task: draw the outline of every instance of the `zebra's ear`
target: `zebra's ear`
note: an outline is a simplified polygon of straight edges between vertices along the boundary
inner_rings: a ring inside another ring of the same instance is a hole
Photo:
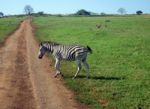
[[[39,46],[42,46],[43,45],[42,41]]]

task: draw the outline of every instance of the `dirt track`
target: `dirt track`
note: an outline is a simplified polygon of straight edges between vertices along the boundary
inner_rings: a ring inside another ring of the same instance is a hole
[[[77,109],[81,107],[73,100],[73,96],[71,92],[64,87],[60,80],[54,78],[54,74],[52,69],[51,69],[49,65],[49,61],[46,57],[42,60],[39,60],[37,55],[38,51],[38,44],[34,38],[33,32],[31,24],[31,19],[26,19],[26,20],[22,22],[18,30],[11,35],[5,42],[4,46],[0,48],[0,109]]]

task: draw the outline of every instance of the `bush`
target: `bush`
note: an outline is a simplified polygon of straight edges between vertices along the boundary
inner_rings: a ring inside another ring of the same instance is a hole
[[[83,9],[82,9],[78,11],[77,10],[76,15],[91,15],[91,13]]]
[[[144,13],[140,10],[135,12],[137,13],[135,14],[140,15]]]

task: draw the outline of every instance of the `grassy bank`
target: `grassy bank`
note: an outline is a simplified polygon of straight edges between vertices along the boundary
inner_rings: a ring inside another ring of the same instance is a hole
[[[77,96],[76,97],[77,100],[87,105],[92,109],[140,109],[146,109],[150,108],[150,52],[150,16],[140,16],[118,17],[40,17],[34,18],[34,23],[37,27],[36,36],[41,41],[45,40],[49,40],[57,42],[64,44],[70,44],[75,43],[83,45],[89,45],[93,50],[93,54],[88,56],[88,62],[90,65],[90,70],[92,77],[90,80],[87,80],[86,75],[84,68],[79,75],[81,75],[75,80],[71,79],[74,74],[76,70],[76,64],[73,62],[62,62],[61,69],[64,75],[65,84],[75,92]],[[97,29],[96,25],[101,25],[101,27]]]
[[[8,18],[0,18],[0,43],[2,43],[6,37],[18,27],[20,22],[23,18],[10,17]]]

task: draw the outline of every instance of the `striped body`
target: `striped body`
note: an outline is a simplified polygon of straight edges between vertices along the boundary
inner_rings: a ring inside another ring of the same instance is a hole
[[[78,46],[72,46],[58,45],[59,46],[54,46],[53,50],[54,48],[54,50],[52,54],[56,57],[60,59],[63,59],[71,61],[75,61],[77,59],[81,59],[81,60],[85,58],[86,58],[88,51],[88,49],[84,47]]]
[[[88,65],[86,61],[86,59],[88,52],[92,52],[91,48],[87,46],[87,47],[76,45],[63,45],[51,42],[43,42],[45,43],[41,43],[40,46],[39,54],[39,58],[42,58],[45,53],[48,52],[52,54],[53,54],[53,57],[54,55],[56,61],[55,65],[56,71],[56,75],[61,74],[60,71],[60,61],[63,60],[76,61],[78,66],[78,69],[76,75],[73,77],[75,78],[81,69],[81,63],[82,61],[85,66],[87,70],[88,75],[89,77],[89,73],[88,69],[89,69]]]

